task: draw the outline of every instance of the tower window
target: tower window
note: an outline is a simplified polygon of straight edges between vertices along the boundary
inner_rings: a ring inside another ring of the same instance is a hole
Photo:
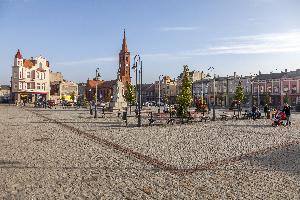
[[[126,62],[128,62],[128,57],[126,57]]]

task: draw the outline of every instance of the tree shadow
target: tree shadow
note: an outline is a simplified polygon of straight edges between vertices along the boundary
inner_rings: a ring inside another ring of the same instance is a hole
[[[281,171],[287,172],[295,175],[300,176],[300,145],[298,144],[294,144],[289,146],[278,149],[263,155],[254,156],[249,158],[250,161],[258,165],[272,170]]]
[[[272,125],[270,124],[226,124],[222,126],[238,127],[244,127],[259,128],[268,127],[272,127]]]
[[[12,165],[21,164],[21,162],[17,161],[4,160],[0,160],[0,167],[4,165]]]

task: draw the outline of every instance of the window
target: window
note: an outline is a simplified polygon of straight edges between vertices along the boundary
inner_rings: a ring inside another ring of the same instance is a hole
[[[30,78],[30,72],[27,72],[27,78]]]
[[[27,89],[31,89],[30,84],[31,83],[27,83]]]
[[[42,90],[45,90],[45,83],[43,83],[42,86]]]
[[[17,78],[17,74],[18,73],[14,72],[14,78]]]
[[[20,80],[22,77],[22,72],[20,70],[19,75]]]
[[[15,83],[14,85],[14,89],[17,89],[17,84]]]
[[[39,68],[42,68],[42,63],[40,62],[39,64]]]
[[[297,92],[297,88],[296,85],[293,85],[292,87],[292,91],[291,89],[292,94],[295,94]]]
[[[40,83],[37,83],[37,89],[40,89],[41,88]]]
[[[268,87],[267,90],[270,94],[272,92],[272,88],[270,87]]]
[[[19,89],[22,89],[22,83],[19,83]]]

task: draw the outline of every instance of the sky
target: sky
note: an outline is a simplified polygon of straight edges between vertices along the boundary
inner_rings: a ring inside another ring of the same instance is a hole
[[[65,79],[77,82],[83,82],[94,77],[96,68],[100,68],[102,79],[107,80],[115,79],[117,75],[118,61],[118,54],[122,46],[123,29],[126,29],[127,42],[132,62],[135,55],[139,54],[143,63],[143,79],[147,84],[158,80],[159,75],[168,75],[175,78],[181,73],[185,64],[192,70],[208,72],[208,67],[214,67],[214,71],[209,72],[223,76],[237,74],[248,75],[260,72],[267,73],[300,68],[300,0],[294,0],[169,0],[26,0],[0,0],[0,84],[8,84],[11,76],[11,69],[16,51],[20,49],[24,58],[35,57],[41,55],[49,60],[52,71],[63,73]]]

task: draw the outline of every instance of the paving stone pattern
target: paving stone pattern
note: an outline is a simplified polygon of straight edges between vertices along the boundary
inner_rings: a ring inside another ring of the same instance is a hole
[[[13,106],[0,106],[0,199],[300,199],[300,115],[293,114],[293,125],[289,127],[271,127],[270,120],[263,119],[254,121],[250,120],[235,120],[188,124],[182,125],[132,127],[136,122],[135,117],[129,118],[129,127],[124,127],[125,123],[114,115],[95,119],[85,110],[50,110],[27,108],[21,108]],[[146,116],[142,124],[147,124]]]

